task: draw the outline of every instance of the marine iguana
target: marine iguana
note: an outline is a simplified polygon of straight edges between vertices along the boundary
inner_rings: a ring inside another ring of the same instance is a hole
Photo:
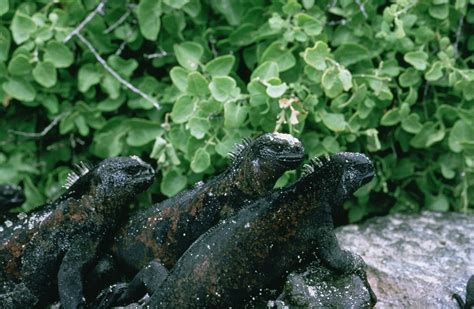
[[[78,308],[84,305],[82,278],[84,273],[95,260],[99,249],[115,229],[118,222],[133,197],[150,186],[154,178],[154,169],[136,156],[106,159],[91,169],[83,164],[78,167],[82,175],[70,174],[68,178],[68,190],[56,201],[46,205],[30,216],[26,216],[8,224],[0,234],[0,294],[0,301],[4,306],[13,308],[17,307],[21,308],[44,305],[56,299],[58,295],[64,308]],[[18,303],[18,299],[24,299],[26,294],[29,303]]]
[[[0,221],[2,224],[9,215],[8,211],[12,208],[20,206],[25,200],[25,196],[22,189],[18,186],[13,184],[0,184]]]
[[[461,309],[470,309],[474,308],[474,275],[472,275],[469,279],[467,283],[466,290],[466,301],[464,302],[461,297],[461,296],[457,294],[453,294],[452,296],[458,303]]]
[[[284,172],[295,168],[302,163],[304,156],[304,150],[300,141],[289,134],[273,133],[267,133],[253,140],[247,139],[230,154],[232,161],[231,165],[221,174],[202,184],[142,211],[133,216],[115,239],[112,250],[119,263],[123,263],[135,273],[152,261],[157,260],[166,268],[170,269],[191,244],[202,234],[218,223],[222,219],[267,193],[272,189],[276,181]],[[133,280],[128,292],[121,296],[119,303],[129,303],[133,300],[144,295],[146,291],[140,276]],[[123,293],[122,289],[111,293]],[[118,297],[109,295],[108,299]]]
[[[332,211],[335,207],[339,207],[355,191],[374,177],[373,163],[364,155],[356,153],[339,153],[325,159],[313,161],[307,168],[307,172],[295,183],[279,190],[243,209],[237,214],[221,223],[199,238],[183,255],[146,304],[145,308],[207,308],[242,307],[250,298],[262,293],[262,289],[273,284],[281,284],[288,272],[305,265],[315,254],[328,267],[342,273],[355,273],[363,277],[374,304],[377,300],[366,280],[366,265],[360,257],[340,248],[333,230]]]

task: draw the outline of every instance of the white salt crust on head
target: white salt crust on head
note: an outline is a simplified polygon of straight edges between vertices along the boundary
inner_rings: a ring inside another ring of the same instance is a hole
[[[278,139],[281,140],[287,141],[290,145],[295,145],[300,144],[300,141],[296,138],[289,134],[281,133],[273,133],[273,136]]]

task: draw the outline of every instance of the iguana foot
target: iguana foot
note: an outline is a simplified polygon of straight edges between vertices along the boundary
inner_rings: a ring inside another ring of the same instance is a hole
[[[362,258],[362,257],[349,251],[344,251],[351,255],[352,259],[351,266],[346,271],[346,273],[355,274],[360,277],[360,278],[363,282],[369,294],[370,298],[370,305],[374,307],[377,302],[377,298],[374,292],[371,287],[369,282],[367,278],[367,265],[363,259]]]
[[[98,295],[96,299],[88,308],[93,308],[102,309],[111,308],[118,305],[127,305],[122,302],[122,298],[128,287],[128,283],[118,283],[113,285],[112,285],[105,289]]]

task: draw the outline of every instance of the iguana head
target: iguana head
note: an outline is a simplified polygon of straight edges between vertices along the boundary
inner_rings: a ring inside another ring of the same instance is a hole
[[[237,146],[235,151],[231,154],[233,161],[233,168],[239,171],[240,178],[239,180],[240,189],[245,192],[253,194],[256,193],[260,195],[272,189],[276,181],[285,171],[293,169],[297,167],[302,163],[304,156],[304,149],[300,141],[296,138],[288,134],[276,133],[267,133],[253,140],[244,140],[243,144]]]
[[[127,201],[143,191],[150,186],[154,179],[155,172],[151,166],[135,155],[130,157],[117,157],[106,159],[93,167],[89,167],[83,164],[79,164],[77,169],[80,175],[73,173],[68,176],[68,185],[69,189],[66,193],[67,196],[80,196],[84,194],[94,194],[98,200],[105,201]]]
[[[339,205],[341,201],[343,201],[351,196],[357,190],[362,186],[370,181],[374,177],[375,173],[373,164],[369,158],[362,153],[341,152],[334,155],[313,159],[310,164],[305,166],[305,170],[304,174],[311,180],[313,186],[322,190],[321,194],[326,194],[326,198],[333,204]]]

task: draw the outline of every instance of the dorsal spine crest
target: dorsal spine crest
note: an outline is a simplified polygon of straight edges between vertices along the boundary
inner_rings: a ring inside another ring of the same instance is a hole
[[[246,148],[250,146],[252,142],[252,139],[245,137],[240,144],[235,144],[234,148],[228,155],[232,162],[235,162]]]
[[[68,189],[81,177],[86,174],[92,169],[92,165],[87,162],[81,161],[78,163],[73,164],[73,171],[71,171],[68,175],[66,179],[66,181],[63,187],[67,189]]]

